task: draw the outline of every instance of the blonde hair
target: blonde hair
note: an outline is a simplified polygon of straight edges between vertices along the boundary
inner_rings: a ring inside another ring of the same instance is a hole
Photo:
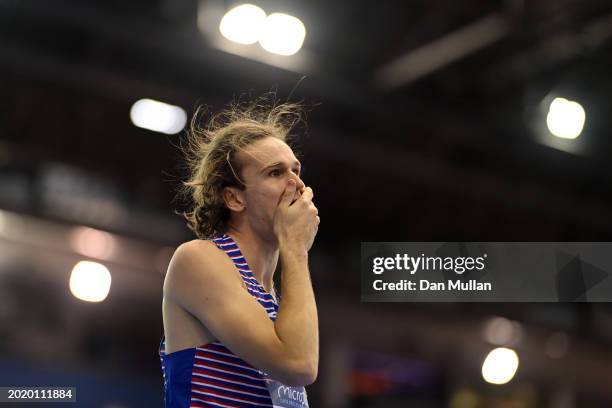
[[[298,103],[276,103],[274,96],[266,95],[248,103],[232,102],[228,108],[213,116],[202,126],[206,108],[202,106],[198,107],[191,120],[186,142],[181,148],[184,154],[190,177],[182,184],[181,195],[188,198],[190,210],[182,213],[186,220],[188,227],[201,239],[210,239],[226,232],[231,211],[226,207],[223,197],[223,188],[230,186],[244,190],[246,187],[241,177],[242,164],[236,157],[236,153],[259,140],[269,137],[275,137],[289,143],[289,133],[298,122],[303,122],[304,106]]]

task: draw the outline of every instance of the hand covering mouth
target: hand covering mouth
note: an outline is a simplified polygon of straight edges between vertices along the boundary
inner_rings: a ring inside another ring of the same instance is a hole
[[[296,193],[296,194],[292,200],[290,205],[293,205],[297,200],[298,199],[299,199],[301,195],[300,193]]]

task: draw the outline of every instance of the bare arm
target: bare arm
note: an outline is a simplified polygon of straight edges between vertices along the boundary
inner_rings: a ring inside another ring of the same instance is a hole
[[[289,184],[278,208],[275,221],[275,231],[279,244],[282,277],[282,296],[283,300],[276,321],[275,327],[279,337],[288,344],[291,344],[290,350],[301,353],[309,367],[308,371],[312,373],[314,382],[318,370],[319,346],[318,318],[316,304],[308,267],[308,252],[311,247],[318,228],[319,221],[318,212],[312,201],[313,193],[312,188],[306,188],[299,199],[294,204],[288,205],[296,190]]]
[[[276,331],[280,339],[291,346],[289,350],[295,353],[299,353],[307,365],[306,370],[309,374],[309,384],[315,381],[317,375],[319,355],[319,338],[317,310],[313,291],[308,270],[307,254],[298,254],[281,248],[282,286],[282,303],[275,324]]]

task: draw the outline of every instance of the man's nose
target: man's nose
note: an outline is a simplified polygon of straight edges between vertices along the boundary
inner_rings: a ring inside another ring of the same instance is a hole
[[[293,177],[296,182],[296,189],[297,191],[301,191],[305,188],[305,184],[298,175],[294,175]]]

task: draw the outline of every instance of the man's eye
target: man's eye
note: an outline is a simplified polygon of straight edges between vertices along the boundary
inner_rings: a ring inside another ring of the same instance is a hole
[[[279,170],[275,169],[275,170],[270,171],[269,175],[272,176],[277,176],[281,174]]]

